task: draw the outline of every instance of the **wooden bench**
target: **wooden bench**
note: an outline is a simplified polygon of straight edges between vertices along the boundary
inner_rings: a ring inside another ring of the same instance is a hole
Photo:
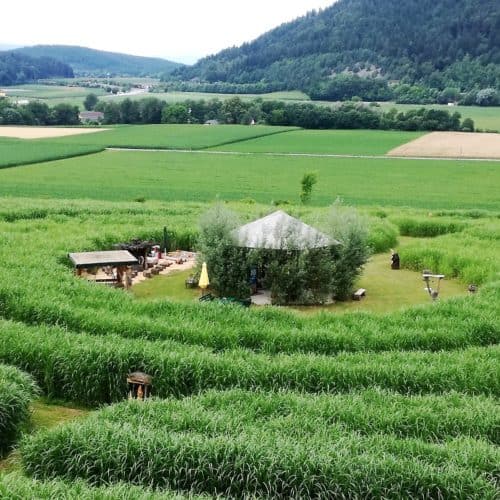
[[[354,292],[354,293],[352,297],[354,301],[355,300],[360,301],[361,299],[362,298],[366,296],[366,290],[362,288],[361,288]]]

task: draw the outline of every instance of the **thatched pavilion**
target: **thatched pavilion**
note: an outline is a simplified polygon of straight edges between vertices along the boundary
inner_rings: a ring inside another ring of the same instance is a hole
[[[327,235],[280,210],[278,210],[262,218],[247,224],[233,231],[233,235],[236,245],[240,247],[256,249],[281,250],[302,250],[318,248],[324,248],[341,244]]]
[[[302,301],[306,294],[312,297],[325,297],[325,283],[332,271],[332,267],[327,262],[331,262],[332,254],[332,249],[340,243],[329,236],[280,210],[236,229],[232,233],[235,246],[252,250],[258,250],[260,254],[259,263],[251,266],[250,279],[252,294],[256,293],[258,289],[266,288],[271,290],[274,300],[281,303],[286,302]],[[308,259],[307,270],[307,277],[302,281],[297,281],[297,274],[294,270],[302,269],[299,262],[304,255]],[[279,299],[280,291],[285,299]]]

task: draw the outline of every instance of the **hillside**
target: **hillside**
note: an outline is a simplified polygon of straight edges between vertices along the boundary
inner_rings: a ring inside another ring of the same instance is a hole
[[[5,86],[31,82],[41,78],[61,77],[70,78],[74,77],[72,68],[68,65],[49,57],[34,57],[10,51],[0,52],[0,84]]]
[[[49,56],[59,60],[71,66],[76,75],[106,76],[109,72],[112,76],[154,76],[169,72],[181,66],[181,64],[159,58],[144,57],[103,51],[77,46],[49,45],[35,45],[37,46],[18,48],[15,52],[37,57]]]
[[[312,92],[333,76],[340,75],[345,78],[356,74],[365,79],[383,78],[440,89],[455,87],[464,92],[473,88],[500,87],[500,5],[497,0],[443,0],[439,2],[432,0],[340,0],[329,8],[308,14],[292,22],[284,24],[239,48],[234,47],[200,60],[195,66],[179,68],[172,76],[185,82],[194,79],[209,83],[222,82],[229,84],[260,84],[264,90],[297,89]]]

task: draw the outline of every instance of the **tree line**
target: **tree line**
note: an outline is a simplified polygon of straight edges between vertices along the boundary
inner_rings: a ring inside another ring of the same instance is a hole
[[[50,107],[45,103],[37,101],[31,101],[25,105],[17,105],[4,98],[0,98],[0,125],[76,125],[80,124],[79,113],[78,107],[63,103]]]
[[[263,124],[279,126],[294,126],[310,129],[342,129],[429,130],[474,131],[474,122],[469,118],[462,120],[460,113],[441,110],[421,108],[404,112],[394,109],[383,111],[376,107],[356,102],[347,102],[335,107],[322,106],[311,103],[288,103],[281,101],[266,101],[259,99],[245,101],[238,97],[233,97],[226,100],[213,99],[209,100],[188,100],[177,103],[169,103],[153,97],[138,100],[126,99],[120,102],[102,102],[92,93],[85,99],[86,107],[103,113],[102,124],[197,124],[212,123],[249,125],[254,124]],[[50,107],[43,102],[32,101],[25,105],[17,105],[6,99],[0,99],[0,125],[80,125],[79,107],[63,103]]]
[[[474,122],[470,119],[462,120],[460,113],[424,108],[402,112],[392,109],[385,112],[376,107],[355,102],[344,103],[335,107],[323,106],[311,103],[288,103],[281,101],[266,101],[261,99],[245,100],[235,96],[225,100],[214,99],[206,100],[188,100],[177,103],[167,103],[151,96],[140,100],[125,99],[120,102],[98,102],[93,108],[104,113],[103,124],[146,124],[150,123],[193,124],[203,124],[209,122],[217,122],[223,124],[262,124],[282,126],[296,126],[308,129],[376,129],[417,130],[455,130],[474,131]]]
[[[462,92],[458,86],[446,86],[441,90],[436,88],[423,85],[403,83],[391,84],[384,78],[372,77],[367,78],[352,74],[344,74],[319,81],[304,90],[312,100],[333,101],[333,102],[357,99],[364,101],[393,101],[399,104],[446,104],[451,102],[463,105],[494,106],[500,105],[500,76],[500,70],[498,70],[498,80],[492,79],[492,86],[483,88],[474,84],[469,92]],[[281,90],[280,85],[276,82],[268,84],[262,82],[243,84],[238,84],[223,82],[208,83],[204,82],[165,82],[161,88],[165,91],[200,92],[227,94],[262,94]]]

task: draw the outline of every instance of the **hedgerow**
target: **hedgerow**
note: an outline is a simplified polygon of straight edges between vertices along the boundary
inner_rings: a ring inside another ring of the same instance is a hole
[[[33,327],[4,321],[0,323],[0,331],[5,342],[0,345],[0,360],[26,370],[33,375],[48,396],[93,405],[122,400],[127,390],[125,380],[129,371],[142,370],[154,377],[153,394],[162,397],[172,395],[179,397],[212,388],[221,389],[236,387],[251,389],[290,389],[308,392],[346,392],[357,389],[379,387],[408,394],[444,393],[452,390],[469,394],[500,395],[500,350],[498,346],[478,347],[446,352],[397,352],[340,354],[334,357],[309,354],[273,355],[260,354],[240,349],[222,352],[214,352],[207,348],[185,345],[171,341],[155,342],[139,339],[124,339],[116,335],[99,336],[70,332],[54,327]]]
[[[0,364],[0,455],[4,452],[9,449],[19,435],[23,425],[26,423],[30,415],[29,405],[33,398],[37,394],[38,389],[32,377],[16,368]]]
[[[467,223],[450,220],[435,219],[425,218],[427,219],[406,217],[404,218],[397,218],[392,221],[398,226],[401,237],[402,236],[421,237],[429,238],[445,234],[456,233],[463,230],[467,227]]]
[[[179,493],[166,491],[156,491],[124,483],[98,487],[92,487],[82,480],[66,482],[60,480],[40,481],[25,477],[17,473],[12,473],[0,476],[0,498],[11,500],[76,500],[158,500],[205,499],[209,497],[200,495],[183,495]]]
[[[414,438],[401,438],[375,432],[366,435],[350,430],[317,407],[292,396],[226,395],[210,394],[179,401],[126,402],[99,412],[87,419],[56,428],[25,440],[21,449],[23,463],[28,473],[40,479],[63,478],[69,480],[82,478],[95,485],[123,481],[138,484],[238,497],[246,496],[327,498],[338,497],[360,498],[436,497],[495,498],[499,453],[497,448],[483,441],[469,438],[452,439],[439,443],[430,443]]]

